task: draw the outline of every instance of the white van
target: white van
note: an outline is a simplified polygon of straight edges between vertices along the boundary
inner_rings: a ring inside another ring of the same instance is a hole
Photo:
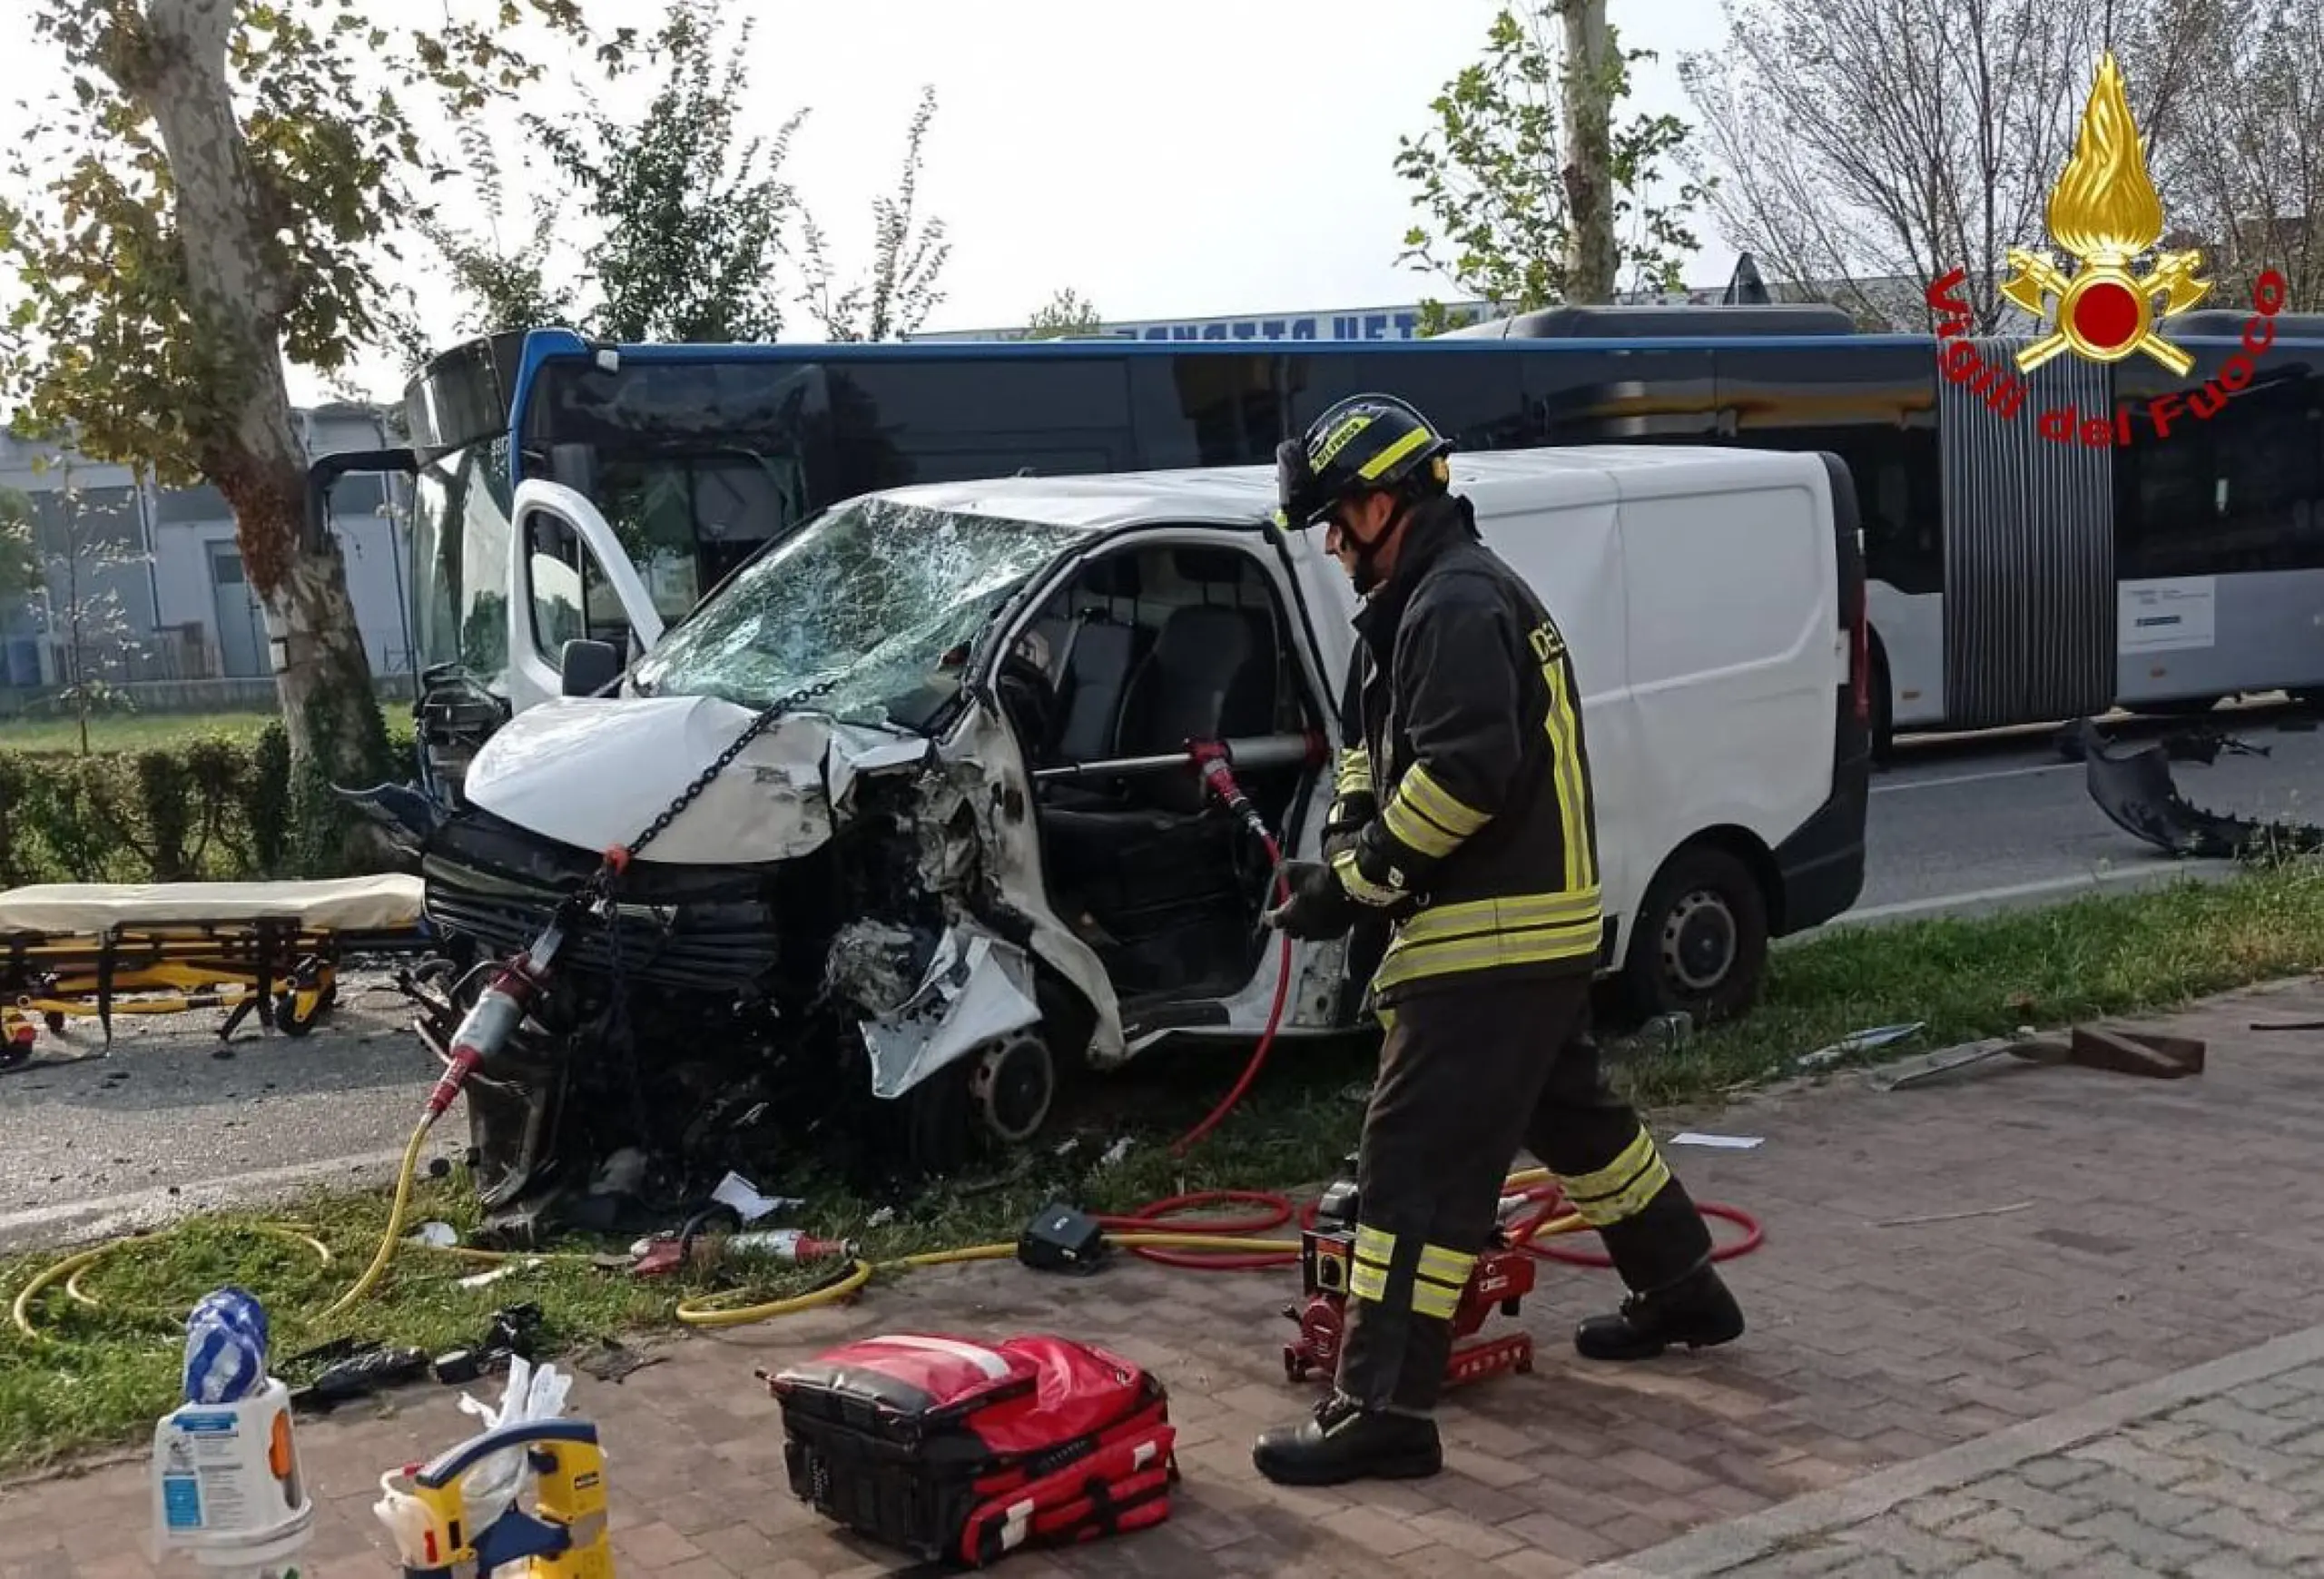
[[[563,649],[565,696],[522,711],[483,745],[423,864],[433,924],[496,955],[522,949],[607,847],[630,844],[774,702],[813,682],[817,694],[753,738],[635,859],[623,881],[625,923],[655,941],[620,972],[636,1036],[774,1066],[822,1037],[875,1098],[942,1100],[1010,1140],[1038,1129],[1062,1060],[1109,1067],[1171,1037],[1336,1032],[1357,1023],[1369,963],[1341,942],[1296,944],[1279,1012],[1280,939],[1255,924],[1269,896],[1265,855],[1204,793],[1188,743],[1226,741],[1238,777],[1288,854],[1315,859],[1332,790],[1356,600],[1321,536],[1275,531],[1272,470],[1233,469],[918,485],[841,502],[737,571],[627,672],[604,643]],[[1595,784],[1607,926],[1601,964],[1643,1012],[1734,1013],[1755,998],[1772,937],[1818,924],[1852,906],[1863,883],[1868,754],[1863,564],[1847,470],[1825,456],[1649,445],[1456,454],[1452,486],[1472,502],[1484,542],[1536,587],[1574,653]],[[556,1117],[528,1100],[478,1144],[517,1189]],[[572,490],[527,482],[514,498],[516,531],[599,528]],[[557,968],[577,1002],[603,1002],[606,942],[581,937]]]

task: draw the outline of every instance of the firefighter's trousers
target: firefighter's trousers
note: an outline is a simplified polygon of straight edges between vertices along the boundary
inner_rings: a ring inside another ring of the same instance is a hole
[[[1358,1176],[1358,1223],[1338,1387],[1370,1406],[1426,1412],[1437,1401],[1452,1343],[1450,1321],[1476,1257],[1493,1228],[1503,1182],[1521,1145],[1554,1174],[1571,1208],[1599,1233],[1623,1282],[1638,1292],[1666,1287],[1706,1265],[1712,1248],[1709,1231],[1631,1107],[1610,1089],[1589,1029],[1590,977],[1449,985],[1405,1001],[1392,1012],[1362,1136]]]

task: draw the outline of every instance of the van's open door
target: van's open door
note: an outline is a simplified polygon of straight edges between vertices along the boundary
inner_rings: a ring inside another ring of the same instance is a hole
[[[518,485],[513,500],[508,620],[508,701],[515,713],[561,694],[559,658],[564,642],[582,637],[607,641],[633,661],[656,645],[665,627],[639,573],[609,524],[586,496],[563,484],[531,479]]]

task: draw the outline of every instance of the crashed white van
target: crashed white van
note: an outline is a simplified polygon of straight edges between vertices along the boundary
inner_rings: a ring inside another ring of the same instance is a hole
[[[1264,846],[1206,794],[1189,747],[1217,741],[1287,854],[1315,856],[1330,797],[1354,598],[1319,541],[1272,530],[1273,472],[1242,469],[914,486],[839,503],[739,570],[622,675],[610,647],[576,641],[563,655],[571,696],[524,710],[487,742],[465,777],[465,804],[431,833],[423,865],[430,922],[487,958],[522,950],[609,847],[632,844],[776,699],[817,691],[763,731],[640,851],[621,882],[618,925],[579,928],[517,1041],[470,1081],[469,1105],[487,1208],[527,1215],[606,1169],[645,1167],[675,1199],[780,1149],[803,1113],[901,1142],[921,1167],[950,1167],[978,1130],[1017,1141],[1039,1130],[1065,1065],[1114,1066],[1176,1036],[1257,1037],[1275,1001],[1282,939],[1257,925],[1271,878]],[[1579,672],[1598,796],[1607,924],[1601,963],[1641,1011],[1738,1012],[1757,993],[1770,937],[1820,923],[1853,904],[1863,880],[1867,754],[1863,570],[1848,472],[1820,455],[1622,446],[1458,455],[1452,469],[1489,545],[1533,582],[1567,634]],[[1285,1039],[1357,1025],[1368,960],[1359,941],[1291,946]],[[569,491],[525,484],[516,519],[572,508]]]

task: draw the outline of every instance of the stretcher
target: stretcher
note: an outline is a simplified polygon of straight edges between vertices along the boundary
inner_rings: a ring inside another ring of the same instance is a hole
[[[205,1007],[229,1010],[219,1036],[227,1040],[254,1008],[262,1025],[297,1037],[309,1033],[336,1001],[337,969],[350,953],[405,952],[427,946],[420,879],[400,873],[327,881],[147,884],[48,884],[0,892],[0,1069],[30,1057],[34,1015],[60,1035],[68,1017],[95,1015],[111,1042],[114,1015],[177,1013]]]

